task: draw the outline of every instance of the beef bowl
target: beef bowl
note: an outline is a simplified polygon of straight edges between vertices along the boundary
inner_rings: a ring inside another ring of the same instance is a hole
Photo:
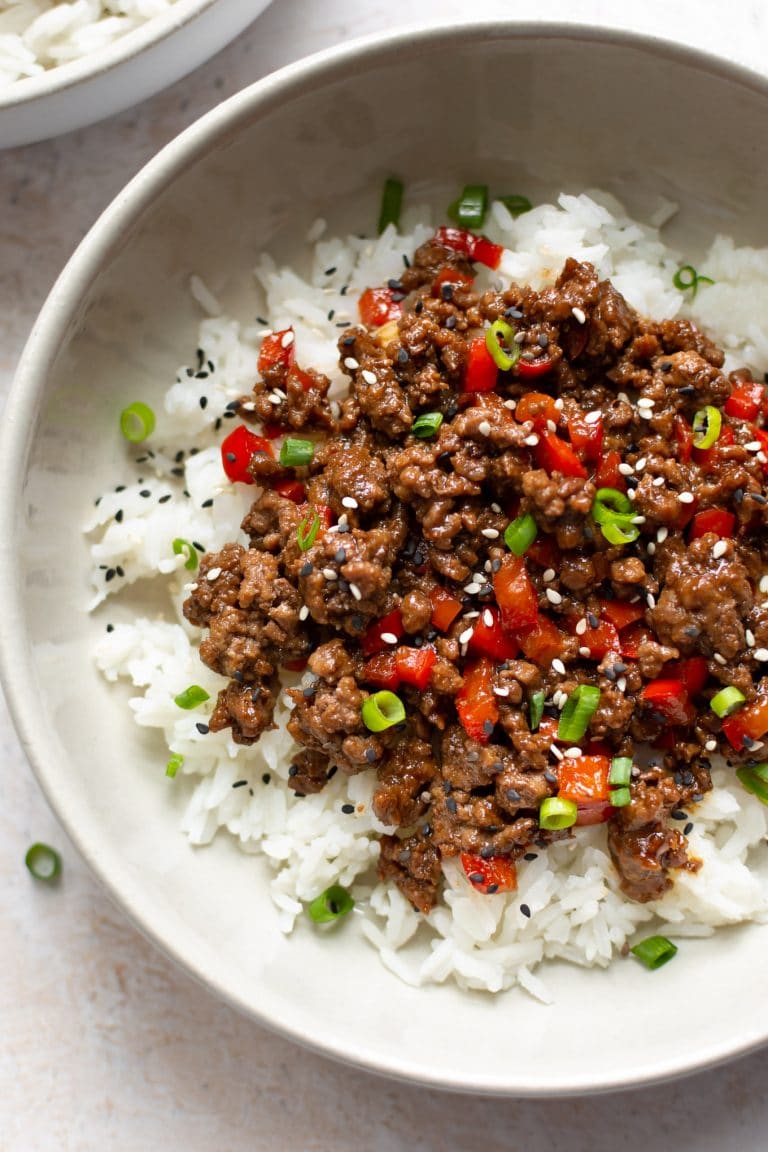
[[[293,65],[220,105],[161,152],[104,213],[63,271],[30,336],[7,407],[0,454],[0,595],[7,608],[0,644],[4,685],[21,739],[42,788],[80,851],[136,926],[207,988],[261,1024],[338,1059],[395,1077],[458,1090],[531,1096],[604,1091],[689,1072],[758,1047],[768,1036],[768,1010],[752,989],[766,943],[765,769],[760,762],[763,726],[763,373],[768,367],[764,197],[768,160],[755,146],[768,116],[765,80],[674,45],[600,31],[494,22],[361,41]]]

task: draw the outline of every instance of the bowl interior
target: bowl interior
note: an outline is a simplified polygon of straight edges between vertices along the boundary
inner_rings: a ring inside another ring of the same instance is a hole
[[[417,191],[480,180],[534,197],[599,185],[617,193],[640,213],[661,193],[682,205],[675,236],[692,256],[718,230],[757,245],[768,242],[764,203],[768,155],[760,146],[768,113],[768,94],[758,81],[661,44],[557,30],[489,26],[415,35],[351,49],[288,69],[216,110],[154,161],[99,222],[58,283],[29,343],[9,406],[4,430],[0,582],[18,609],[2,637],[4,675],[19,729],[45,791],[84,854],[139,927],[208,986],[257,1018],[331,1054],[389,1073],[442,1085],[492,1092],[547,1093],[599,1090],[689,1070],[759,1043],[768,1036],[768,1004],[752,992],[768,928],[727,931],[682,949],[674,964],[655,974],[621,961],[606,973],[555,965],[547,976],[557,1003],[548,1009],[515,991],[495,998],[444,987],[415,990],[396,981],[351,929],[322,937],[302,927],[290,940],[278,933],[261,860],[241,854],[224,838],[204,850],[192,850],[177,829],[184,787],[169,787],[163,775],[163,750],[131,723],[123,689],[108,690],[93,670],[91,651],[107,620],[130,619],[133,608],[127,600],[88,617],[87,550],[79,529],[96,494],[119,479],[121,449],[115,442],[115,413],[138,395],[156,399],[193,348],[200,315],[187,290],[190,273],[198,272],[234,315],[250,320],[255,304],[249,271],[264,248],[289,261],[300,258],[303,236],[318,214],[350,231],[372,227],[382,180],[395,172]]]

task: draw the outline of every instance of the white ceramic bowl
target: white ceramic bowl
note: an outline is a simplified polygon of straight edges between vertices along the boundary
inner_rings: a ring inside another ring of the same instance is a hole
[[[12,147],[59,135],[105,118],[142,101],[200,66],[242,32],[268,5],[271,0],[179,0],[166,14],[156,17],[99,51],[43,73],[0,88],[0,148]]]
[[[0,589],[3,677],[20,736],[46,794],[85,858],[138,927],[207,987],[256,1019],[330,1055],[383,1072],[440,1086],[495,1093],[546,1094],[605,1090],[693,1070],[757,1046],[768,1038],[768,1000],[759,993],[768,926],[728,931],[682,948],[674,963],[655,974],[621,961],[607,972],[556,965],[547,973],[557,1004],[547,1009],[516,991],[496,998],[440,986],[419,990],[398,983],[351,929],[322,937],[305,927],[290,939],[278,933],[260,860],[242,855],[224,838],[205,850],[192,850],[178,830],[182,798],[157,769],[164,751],[131,723],[123,690],[108,691],[92,667],[91,650],[107,619],[126,618],[126,607],[87,617],[87,553],[79,528],[94,497],[115,475],[115,413],[137,394],[159,393],[194,338],[199,315],[188,293],[188,276],[197,270],[235,313],[248,315],[248,274],[263,247],[289,258],[317,214],[344,220],[348,231],[372,224],[383,177],[396,171],[411,187],[482,179],[540,196],[562,187],[607,186],[629,197],[661,192],[680,202],[690,255],[718,228],[755,243],[766,244],[768,84],[727,64],[658,42],[557,27],[487,25],[401,35],[357,44],[296,64],[226,102],[184,133],[139,174],[100,219],[61,275],[30,337],[5,415],[0,456]]]

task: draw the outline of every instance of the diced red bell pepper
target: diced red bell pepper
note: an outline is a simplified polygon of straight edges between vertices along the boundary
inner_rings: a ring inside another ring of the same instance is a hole
[[[432,605],[431,624],[440,631],[446,632],[461,611],[462,605],[461,601],[446,589],[435,585],[430,592],[430,598]]]
[[[230,481],[251,484],[256,482],[248,470],[248,466],[254,455],[261,452],[274,459],[273,447],[268,440],[251,432],[245,425],[240,425],[224,439],[221,445],[221,458],[224,471]]]
[[[512,634],[516,634],[519,629],[529,627],[535,623],[538,617],[538,598],[527,572],[524,558],[509,554],[503,559],[500,569],[494,574],[493,585],[496,601],[500,609],[504,628]]]
[[[395,651],[395,667],[402,683],[403,682],[411,685],[423,692],[429,684],[431,673],[437,658],[435,650],[429,646],[424,646],[420,648],[401,646]]]
[[[600,615],[609,622],[619,631],[644,618],[645,606],[641,601],[631,603],[621,600],[602,600],[600,604]]]
[[[383,634],[391,634],[398,641],[402,638],[404,631],[400,609],[396,609],[384,617],[370,624],[362,638],[361,645],[364,656],[369,656],[393,647],[392,642],[381,639]]]
[[[597,628],[592,628],[588,626],[586,631],[581,636],[575,631],[581,616],[572,616],[566,621],[571,634],[578,636],[579,646],[588,649],[591,659],[602,660],[609,652],[620,653],[621,645],[617,629],[609,620],[599,619]]]
[[[470,287],[474,281],[474,277],[455,268],[449,267],[444,267],[438,272],[433,281],[431,290],[432,295],[439,298],[441,295],[441,289],[444,284],[450,284],[455,286]]]
[[[622,633],[620,638],[621,642],[621,652],[624,657],[630,659],[637,659],[639,646],[643,643],[655,640],[653,632],[642,623],[638,622],[637,624],[629,625]]]
[[[514,370],[516,375],[522,379],[535,379],[543,376],[549,373],[553,367],[553,361],[548,357],[541,357],[535,360],[528,360],[520,359],[517,364]]]
[[[284,661],[282,665],[286,670],[296,672],[302,671],[307,667],[308,661],[307,657],[297,658],[298,659]]]
[[[396,667],[395,654],[390,651],[384,651],[374,656],[363,665],[362,676],[364,681],[378,687],[396,691],[400,684],[400,677]]]
[[[293,338],[293,329],[289,328],[275,332],[265,337],[260,348],[257,364],[258,371],[263,375],[266,370],[282,365],[286,370],[293,363],[295,355],[295,339],[291,338],[285,346],[283,342],[289,332]]]
[[[604,432],[602,416],[591,422],[586,419],[586,414],[579,412],[568,418],[568,432],[572,446],[582,459],[588,463],[597,463],[601,460]]]
[[[578,805],[607,801],[610,797],[609,779],[610,761],[609,757],[598,755],[583,755],[579,757],[565,757],[558,766],[559,797],[573,801]]]
[[[503,247],[494,243],[484,236],[475,236],[472,257],[473,260],[486,266],[494,270],[498,268],[503,252]]]
[[[598,464],[595,474],[595,484],[597,488],[608,487],[626,493],[626,480],[618,469],[622,461],[618,451],[613,450],[603,454]]]
[[[398,301],[393,301],[393,290],[387,287],[379,287],[375,288],[368,288],[362,293],[358,305],[359,314],[363,324],[370,328],[378,328],[390,321],[399,319],[402,314],[402,304]]]
[[[729,417],[750,421],[755,420],[765,399],[765,389],[763,384],[753,381],[743,381],[734,385],[730,396],[723,407],[725,412]]]
[[[474,630],[468,645],[468,650],[479,655],[484,655],[499,662],[513,659],[519,654],[519,647],[515,640],[503,630],[498,610],[492,607],[486,607],[482,612],[480,617],[474,623]],[[490,614],[493,618],[492,624],[488,625],[485,620],[486,613]]]
[[[559,740],[558,735],[559,721],[553,717],[545,716],[540,722],[538,732],[547,740],[550,745]]]
[[[497,383],[498,369],[486,345],[485,336],[478,336],[471,341],[464,376],[463,387],[466,392],[488,392],[494,390]]]
[[[287,378],[287,384],[289,388],[293,384],[298,383],[303,391],[307,392],[312,388],[315,382],[310,373],[302,369],[294,363],[289,370]]]
[[[661,674],[662,678],[682,681],[688,693],[690,699],[701,692],[708,679],[708,666],[706,658],[702,656],[694,656],[680,660],[668,662],[663,668]]]
[[[563,635],[550,618],[541,615],[533,626],[519,630],[518,637],[521,648],[527,659],[542,667],[547,667],[553,659],[561,656],[563,649]]]
[[[560,564],[561,558],[560,550],[552,536],[540,534],[527,550],[525,554],[527,560],[531,560],[544,569],[553,568],[557,570]]]
[[[272,489],[277,493],[287,499],[299,505],[303,504],[306,500],[306,491],[304,485],[300,481],[293,479],[278,479],[272,483]]]
[[[587,478],[587,471],[571,447],[554,433],[542,430],[539,434],[539,441],[534,450],[535,455],[538,465],[550,474],[558,473],[564,476]]]
[[[688,724],[694,715],[689,699],[687,689],[682,681],[670,679],[657,679],[645,685],[640,694],[640,699],[650,708],[672,724]]]
[[[504,248],[493,243],[483,236],[478,236],[466,230],[450,226],[442,226],[437,229],[434,238],[436,243],[444,247],[464,254],[471,260],[482,263],[492,269],[498,268]]]
[[[734,514],[726,510],[718,508],[709,508],[695,514],[691,523],[690,540],[694,540],[708,533],[713,533],[721,538],[733,538],[736,522],[736,518]]]
[[[693,433],[691,427],[683,416],[676,414],[673,423],[673,434],[678,447],[677,457],[680,463],[687,463],[691,458],[693,446]]]
[[[667,751],[672,751],[680,741],[680,733],[678,729],[674,728],[665,728],[652,742],[651,746],[656,750]]]
[[[515,863],[507,857],[495,856],[487,858],[468,853],[461,853],[460,858],[465,874],[475,889],[485,894],[492,894],[498,892],[511,892],[517,889],[517,877]]]
[[[741,751],[745,746],[745,740],[761,740],[768,732],[768,694],[762,694],[753,703],[744,707],[722,721],[722,731],[734,749]]]
[[[518,400],[515,410],[515,418],[521,423],[532,422],[535,430],[546,429],[549,421],[557,425],[561,418],[561,413],[555,405],[554,399],[549,395],[538,392],[528,392]]]
[[[289,434],[290,429],[283,425],[278,423],[267,423],[262,426],[263,435],[268,439],[273,440]]]
[[[488,743],[499,718],[498,702],[493,692],[494,665],[488,658],[482,657],[465,669],[463,685],[455,699],[455,703],[460,722],[471,739],[483,744]]]
[[[577,813],[576,826],[582,827],[587,826],[591,826],[609,821],[615,815],[616,810],[609,801],[600,801],[590,804],[581,804],[577,806]]]
[[[722,449],[733,445],[735,441],[733,430],[730,425],[724,425],[721,429],[718,439],[712,447],[706,449],[692,448],[692,459],[705,471],[712,470],[721,454]]]

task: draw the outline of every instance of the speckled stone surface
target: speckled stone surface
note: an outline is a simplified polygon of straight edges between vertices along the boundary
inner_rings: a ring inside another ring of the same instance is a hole
[[[373,1152],[619,1152],[673,1147],[683,1152],[756,1152],[767,1144],[768,1102],[763,1086],[767,1059],[764,1053],[677,1084],[608,1097],[547,1103],[462,1098],[388,1082],[328,1062],[267,1033],[215,1001],[153,949],[127,922],[88,873],[47,809],[0,703],[0,1069],[0,1152],[63,1152],[173,1150]],[[124,183],[168,140],[222,98],[291,60],[357,35],[409,24],[456,20],[474,14],[594,22],[646,31],[714,50],[763,69],[768,16],[760,0],[599,0],[540,0],[534,5],[495,0],[277,0],[240,40],[195,74],[147,104],[106,123],[50,142],[0,154],[0,397],[5,398],[17,357],[52,282],[83,234]],[[54,892],[32,884],[23,865],[24,851],[37,838],[58,846],[64,858],[65,880]],[[573,1045],[587,1045],[589,1036],[573,1036]],[[676,1019],[669,1028],[685,1028],[685,1019]]]

